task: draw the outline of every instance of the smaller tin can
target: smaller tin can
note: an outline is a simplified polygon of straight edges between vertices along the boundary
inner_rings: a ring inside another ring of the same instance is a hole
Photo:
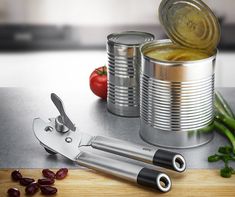
[[[115,33],[108,35],[107,40],[107,52],[108,60],[107,64],[108,72],[108,87],[107,106],[108,110],[112,113],[120,116],[131,117],[139,117],[139,81],[141,61],[141,57],[139,48],[141,44],[153,40],[154,36],[150,33],[133,31],[127,31],[119,33]]]

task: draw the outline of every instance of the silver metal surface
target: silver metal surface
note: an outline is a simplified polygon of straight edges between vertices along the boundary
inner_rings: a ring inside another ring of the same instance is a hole
[[[175,62],[169,61],[161,61],[150,58],[145,55],[146,51],[153,49],[157,50],[156,46],[164,46],[171,45],[171,41],[167,40],[162,40],[158,41],[153,41],[142,45],[141,49],[142,59],[140,90],[140,113],[141,125],[140,134],[144,140],[152,144],[168,147],[182,148],[193,147],[207,143],[213,136],[212,132],[203,132],[199,129],[209,126],[212,122],[214,117],[213,97],[214,99],[214,70],[216,53],[212,56],[205,59],[194,61]]]
[[[60,99],[56,94],[52,93],[51,95],[51,99],[54,104],[58,110],[60,114],[61,115],[56,118],[56,127],[57,131],[62,132],[67,132],[68,130],[69,129],[73,131],[77,130],[76,129],[75,125],[72,122],[68,117],[66,113],[65,114],[65,110],[63,104],[63,103]]]
[[[126,156],[130,158],[145,162],[151,164],[153,160],[154,154],[155,154],[157,150],[156,148],[152,148],[136,145],[136,144],[121,140],[110,138],[105,137],[101,136],[97,136],[92,140],[91,145],[92,147],[98,149],[102,150],[116,154],[123,156]]]
[[[38,118],[34,119],[33,124],[33,130],[37,138],[47,151],[55,153],[60,153],[64,156],[68,150],[63,150],[62,152],[64,141],[72,146],[73,146],[72,150],[74,151],[74,147],[78,148],[79,152],[75,160],[79,160],[81,154],[80,148],[84,146],[90,146],[97,149],[112,153],[129,158],[145,162],[145,163],[154,164],[154,160],[159,159],[159,160],[164,159],[164,156],[155,158],[154,157],[158,149],[151,149],[147,147],[143,147],[135,144],[120,140],[99,136],[91,136],[81,132],[73,131],[69,129],[65,131],[63,125],[67,128],[63,120],[62,116],[55,118],[49,118],[49,122],[48,124]],[[183,172],[186,166],[184,158],[179,154],[174,157],[171,162],[175,170],[179,172]],[[64,107],[63,106],[63,101],[54,93],[51,94],[51,99],[54,104],[56,103],[56,107],[59,108],[59,111],[66,116]],[[50,138],[52,145],[48,142],[42,138]],[[98,163],[98,167],[103,166],[103,161]],[[109,169],[110,165],[106,166],[107,171],[113,171]],[[70,123],[67,125],[75,125],[69,120]],[[87,166],[91,164],[88,160]],[[59,142],[64,139],[63,143]],[[58,123],[60,127],[58,131]],[[115,165],[111,165],[111,169]],[[114,170],[116,174],[119,173]],[[68,158],[72,160],[70,156]],[[67,133],[67,135],[62,135]],[[91,159],[93,158],[91,155]],[[92,163],[94,163],[93,159]],[[82,160],[85,161],[85,159]]]
[[[63,120],[61,116],[57,116],[55,119],[55,128],[58,132],[65,133],[69,131],[70,129],[68,127],[67,128],[63,122]]]
[[[78,149],[83,146],[90,146],[96,149],[116,154],[122,156],[145,162],[145,163],[154,164],[154,157],[158,149],[145,147],[124,141],[105,137],[101,136],[91,136],[81,132],[76,131],[76,134],[73,134],[73,139],[70,135],[65,138],[65,142],[70,143],[74,140],[78,143],[77,147]],[[173,169],[179,172],[183,172],[186,166],[184,158],[180,154],[178,158],[177,154],[172,160]],[[55,130],[61,133],[66,133],[70,130],[63,130],[65,126],[61,116],[54,119],[52,118],[49,119],[54,126]],[[59,102],[60,111],[65,111],[62,100],[53,92],[50,97],[54,104],[57,103],[57,108]],[[43,131],[49,132],[47,131],[53,132],[53,127],[50,125],[46,125]],[[53,149],[49,147],[49,150],[53,152]],[[33,126],[37,128],[37,123]],[[158,157],[157,159],[161,160],[162,158]],[[75,125],[71,122],[70,120],[70,124]],[[64,135],[58,135],[62,137]],[[44,146],[48,147],[47,144]]]
[[[74,140],[70,137],[66,137],[65,140],[67,143],[70,143]]]
[[[36,117],[40,117],[46,120],[49,117],[58,115],[57,109],[53,108],[50,100],[48,96],[54,89],[36,88],[31,89],[9,88],[0,88],[0,113],[0,169],[11,168],[17,169],[20,168],[60,168],[64,167],[71,168],[78,168],[71,161],[59,155],[49,155],[38,142],[32,131],[32,120]],[[82,73],[79,73],[78,76],[81,81],[75,89],[65,89],[67,88],[55,89],[59,96],[63,94],[63,100],[67,107],[70,117],[78,123],[77,130],[85,132],[86,134],[104,136],[115,138],[133,143],[139,144],[144,147],[155,148],[160,148],[151,145],[143,141],[139,135],[140,126],[139,122],[139,118],[126,118],[114,115],[108,112],[106,106],[106,102],[96,98],[85,85],[90,72],[89,68]],[[216,133],[212,141],[202,146],[190,149],[168,149],[181,153],[184,157],[187,163],[187,169],[211,169],[223,167],[223,162],[208,163],[207,157],[217,152],[219,146],[228,145],[227,139]],[[219,90],[228,102],[234,112],[235,110],[235,88],[220,88]],[[139,162],[127,158],[111,154],[91,148],[85,147],[90,152],[102,156],[113,158],[118,158],[118,160],[136,164]],[[235,168],[235,162],[230,165]]]
[[[80,131],[73,132],[64,136],[60,133],[52,133],[56,131],[56,119],[52,118],[48,119],[51,121],[48,124],[38,118],[34,120],[33,126],[36,136],[43,146],[53,152],[61,152],[61,150],[58,151],[57,144],[60,139],[58,138],[63,138],[66,143],[71,143],[73,142],[72,146],[76,146],[78,150],[82,147],[87,147],[91,146],[93,148],[107,152],[112,153],[116,155],[122,156],[140,161],[154,165],[153,160],[154,156],[158,149],[154,148],[150,148],[146,146],[142,146],[122,140],[100,136],[92,136],[85,133],[79,132]],[[175,171],[182,172],[186,169],[186,162],[184,158],[180,154],[176,154],[174,158],[172,158],[172,164]],[[56,147],[50,146],[48,148],[48,142],[44,143],[42,142],[45,140],[39,140],[43,138],[42,137],[56,139],[53,143]],[[59,147],[63,148],[63,144],[60,143]],[[44,129],[44,132],[40,132],[40,129]],[[48,136],[47,132],[51,132]],[[158,157],[157,159],[163,159]],[[50,128],[50,130],[47,129]],[[71,159],[71,157],[68,158]]]
[[[139,117],[139,76],[140,64],[141,60],[139,48],[140,44],[154,39],[154,36],[151,34],[143,32],[128,31],[114,34],[110,34],[107,38],[107,47],[108,63],[107,61],[108,69],[108,90],[107,107],[109,111],[117,115],[129,117]]]
[[[201,134],[200,130],[180,132],[170,132],[163,130],[157,129],[152,126],[142,122],[144,120],[141,120],[140,136],[141,136],[143,140],[147,141],[149,143],[154,145],[158,144],[159,146],[163,146],[169,148],[187,148],[191,147],[191,148],[206,144],[207,143],[211,140],[212,140],[214,132],[202,133]]]
[[[105,151],[112,153],[141,161],[148,163],[153,164],[155,154],[159,149],[151,149],[147,147],[143,147],[135,144],[120,140],[99,136],[92,136],[76,131],[76,134],[73,134],[73,138],[70,136],[66,136],[65,142],[70,143],[74,140],[78,143],[77,147],[79,148],[83,146],[92,146],[93,148]],[[49,119],[54,126],[55,130],[61,133],[66,133],[70,130],[64,125],[67,123],[62,120],[64,119],[61,115],[54,119],[52,118]],[[63,101],[54,93],[51,94],[51,99],[56,106],[59,109],[60,113],[67,117],[69,121],[68,125],[73,127],[76,129],[71,121],[65,113],[65,110],[63,106]],[[181,172],[185,170],[185,164],[185,160],[180,159],[181,167],[184,167],[182,170],[180,167],[174,169],[177,171]],[[46,125],[43,131],[49,132],[47,131],[53,132],[53,127],[50,125]],[[176,165],[176,161],[172,157],[172,166]],[[50,152],[54,150],[49,147]],[[34,124],[34,127],[37,127],[37,124]],[[58,135],[62,137],[64,135]],[[160,160],[163,158],[157,158]]]
[[[112,138],[109,138],[101,136],[96,136],[91,142],[91,146],[96,149],[102,150],[108,152],[134,159],[140,161],[151,164],[153,164],[153,160],[155,153],[159,150],[155,148],[150,148],[146,146],[143,146],[132,143],[125,141]],[[175,171],[182,172],[186,169],[186,162],[182,155],[176,154],[174,158],[172,160],[172,164],[175,170]],[[160,159],[162,158],[157,158]]]
[[[53,119],[49,122],[45,122],[39,118],[34,119],[33,125],[34,133],[36,137],[40,142],[44,146],[49,149],[60,154],[73,161],[75,161],[81,165],[115,175],[119,177],[127,179],[131,181],[136,182],[138,174],[143,167],[144,166],[140,166],[125,162],[111,159],[98,156],[81,151],[78,147],[78,143],[80,138],[80,133],[76,132],[70,132],[62,134],[56,131],[55,126],[55,120]],[[50,132],[46,132],[44,129],[49,126],[55,128]],[[71,143],[66,143],[66,140],[68,137],[72,139]]]
[[[74,161],[77,156],[80,152],[78,148],[77,143],[79,138],[76,132],[72,132],[62,133],[58,132],[55,127],[55,119],[51,118],[50,121],[46,122],[39,118],[35,118],[33,121],[33,131],[35,136],[42,145],[52,151],[60,154],[69,159]],[[49,132],[45,131],[45,128],[49,126],[54,129]],[[68,137],[72,139],[71,143],[67,143],[66,140]]]
[[[76,162],[81,165],[83,166],[97,170],[122,178],[136,183],[138,174],[143,167],[143,166],[136,165],[131,163],[121,161],[103,157],[97,156],[94,154],[90,154],[85,152],[81,152],[76,159]]]
[[[36,137],[43,146],[54,152],[58,153],[71,160],[74,161],[83,166],[104,172],[124,179],[128,180],[132,182],[137,183],[137,178],[140,172],[144,167],[140,165],[117,160],[99,156],[89,153],[85,151],[81,151],[78,147],[77,143],[79,140],[79,133],[77,132],[70,131],[66,133],[61,133],[56,131],[55,126],[55,119],[53,119],[49,122],[45,122],[39,118],[35,118],[33,122],[33,130]],[[165,173],[161,173],[156,182],[156,186],[161,190],[165,192],[169,191],[171,187],[171,182],[169,177]],[[54,129],[49,132],[44,129],[48,127],[52,127]],[[160,183],[163,178],[163,182],[165,182],[165,186],[162,186]],[[70,139],[69,141],[66,139]]]

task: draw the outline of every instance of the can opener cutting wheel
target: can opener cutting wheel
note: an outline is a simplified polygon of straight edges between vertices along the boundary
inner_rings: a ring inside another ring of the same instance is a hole
[[[178,172],[182,172],[185,170],[186,166],[185,160],[182,155],[168,151],[160,149],[146,147],[115,139],[101,136],[93,136],[77,131],[75,126],[66,114],[61,99],[56,94],[52,93],[51,95],[51,99],[60,113],[59,117],[49,119],[48,123],[39,118],[35,118],[33,122],[33,130],[36,137],[40,142],[43,147],[51,153],[58,153],[75,162],[83,166],[104,172],[139,184],[157,189],[163,192],[168,192],[171,188],[171,181],[168,175],[162,172],[136,164],[130,163],[93,154],[79,149],[82,147],[87,146],[104,151],[154,165],[170,169]]]

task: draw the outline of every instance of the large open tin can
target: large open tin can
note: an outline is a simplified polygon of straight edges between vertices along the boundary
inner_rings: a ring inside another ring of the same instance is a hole
[[[168,147],[181,148],[194,147],[204,144],[212,139],[213,135],[212,128],[214,116],[214,75],[217,47],[220,37],[220,27],[217,19],[208,6],[202,0],[162,0],[159,9],[159,19],[165,30],[168,36],[172,40],[161,40],[153,41],[143,44],[141,48],[141,54],[142,58],[140,82],[140,119],[141,123],[140,134],[144,140],[152,144]]]
[[[209,58],[193,61],[160,61],[146,56],[146,53],[158,46],[168,45],[172,44],[170,40],[159,40],[146,43],[141,48],[142,60],[140,90],[140,113],[141,125],[140,134],[144,140],[153,144],[168,147],[175,147],[180,148],[197,146],[205,143],[212,139],[213,133],[206,128],[213,122],[214,114],[213,102],[214,92],[214,73],[216,54],[216,50]]]

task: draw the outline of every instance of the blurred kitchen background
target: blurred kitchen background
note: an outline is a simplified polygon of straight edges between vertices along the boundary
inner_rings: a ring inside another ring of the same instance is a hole
[[[166,38],[163,28],[159,25],[157,10],[161,0],[52,0],[0,0],[0,86],[9,87],[9,86],[36,87],[71,87],[76,88],[76,84],[79,84],[79,79],[75,76],[79,72],[84,72],[83,77],[88,79],[90,72],[96,67],[106,64],[106,54],[105,50],[106,36],[111,33],[126,30],[136,30],[149,32],[154,34],[157,39]],[[235,87],[235,11],[235,0],[203,0],[208,4],[218,17],[221,24],[222,34],[217,61],[216,74],[216,87]]]

